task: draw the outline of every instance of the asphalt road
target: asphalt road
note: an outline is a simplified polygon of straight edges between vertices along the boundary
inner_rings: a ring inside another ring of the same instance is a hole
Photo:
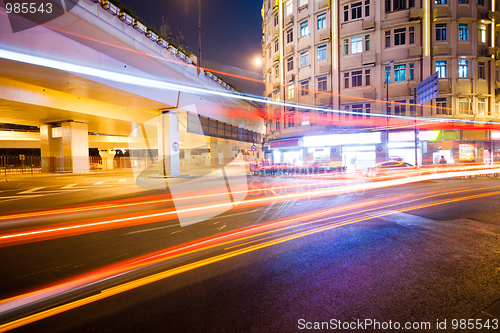
[[[123,261],[202,238],[295,217],[304,219],[290,221],[288,230],[281,226],[271,233],[247,240],[240,239],[233,245],[219,246],[159,262],[128,274],[99,283],[41,305],[51,308],[57,303],[88,297],[114,286],[121,285],[242,249],[247,250],[158,280],[99,300],[21,327],[18,331],[162,331],[173,332],[216,331],[291,332],[317,321],[350,321],[370,319],[382,322],[430,322],[432,331],[436,331],[436,320],[447,320],[447,329],[438,330],[452,332],[451,320],[470,318],[500,297],[500,218],[498,200],[499,180],[457,180],[449,179],[317,197],[290,198],[281,200],[267,190],[251,192],[247,199],[268,197],[258,205],[247,204],[191,226],[181,227],[173,220],[150,223],[2,247],[0,253],[2,271],[0,292],[2,299],[33,290]],[[65,177],[55,181],[48,178],[32,183],[7,183],[1,195],[13,197],[50,190],[63,192],[7,201],[0,204],[14,212],[69,205],[92,203],[166,194],[162,191],[137,188],[120,174],[97,179]],[[34,227],[51,223],[117,215],[116,210],[73,213],[47,219],[27,218],[12,224],[2,223],[2,231],[17,230],[21,225]],[[251,189],[284,183],[292,186],[286,193],[297,191],[296,184],[318,187],[316,180],[294,181],[277,178],[249,177]],[[139,214],[159,209],[154,203],[129,209],[126,213]],[[323,182],[322,187],[346,185],[346,181]],[[79,184],[65,188],[90,187],[69,193],[61,188],[73,184]],[[327,211],[320,217],[302,217],[306,213]],[[2,318],[4,323],[25,311]],[[38,305],[28,311],[36,314],[42,308]]]

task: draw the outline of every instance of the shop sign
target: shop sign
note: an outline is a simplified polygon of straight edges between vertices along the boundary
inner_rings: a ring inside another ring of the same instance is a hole
[[[500,141],[500,131],[491,131],[490,135],[490,139],[493,140]]]
[[[291,147],[298,147],[299,145],[299,139],[294,139],[290,140],[274,141],[270,142],[270,147],[272,148]]]

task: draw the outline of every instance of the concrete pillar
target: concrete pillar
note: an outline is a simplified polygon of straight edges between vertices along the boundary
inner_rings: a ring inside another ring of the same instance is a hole
[[[184,164],[185,166],[189,166],[193,164],[192,163],[191,150],[189,149],[185,149],[184,152]]]
[[[101,157],[103,170],[110,170],[114,169],[114,156],[116,155],[116,151],[112,149],[107,149],[109,150],[99,150],[99,154]]]
[[[59,172],[80,173],[84,173],[89,172],[89,155],[88,132],[88,124],[79,122],[64,122],[59,124],[43,124],[40,128],[42,167],[42,172],[51,172],[55,173]]]
[[[178,117],[174,114],[170,112],[163,114],[158,117],[158,148],[159,170],[159,176],[176,176],[180,175],[179,144],[179,134]]]

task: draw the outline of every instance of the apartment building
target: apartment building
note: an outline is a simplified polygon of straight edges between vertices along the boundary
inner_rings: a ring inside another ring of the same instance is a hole
[[[329,133],[342,133],[356,129],[381,126],[381,119],[373,114],[388,114],[395,116],[448,118],[487,121],[498,121],[500,116],[498,89],[500,85],[499,66],[499,34],[495,26],[500,17],[500,0],[357,0],[351,1],[329,0],[265,0],[262,8],[263,30],[264,77],[266,84],[264,95],[272,100],[288,102],[287,106],[267,105],[269,143],[283,141],[288,138],[295,138],[298,145],[305,136]],[[439,96],[422,107],[413,105],[415,89],[420,82],[437,71],[439,78]],[[389,157],[386,151],[388,136],[381,133],[380,144],[376,160]],[[463,131],[446,134],[447,138],[470,141]],[[311,162],[310,154],[302,149],[294,159]],[[447,155],[459,161],[459,146],[448,149]],[[490,134],[485,132],[482,141],[491,141]],[[324,112],[321,108],[339,110],[340,112]],[[343,147],[334,149],[342,154]],[[420,156],[425,155],[420,144]],[[313,109],[302,105],[314,105]],[[446,135],[442,131],[440,139]],[[489,146],[490,154],[494,147]]]

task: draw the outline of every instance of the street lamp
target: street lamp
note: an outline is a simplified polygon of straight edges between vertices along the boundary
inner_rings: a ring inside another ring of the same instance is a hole
[[[394,62],[395,61],[390,61],[387,68],[386,69],[386,115],[386,136],[386,160],[390,159],[389,158],[389,148],[388,143],[389,139],[388,132],[388,121],[390,112],[389,108],[388,91],[388,87],[390,75],[391,67],[393,66]]]

